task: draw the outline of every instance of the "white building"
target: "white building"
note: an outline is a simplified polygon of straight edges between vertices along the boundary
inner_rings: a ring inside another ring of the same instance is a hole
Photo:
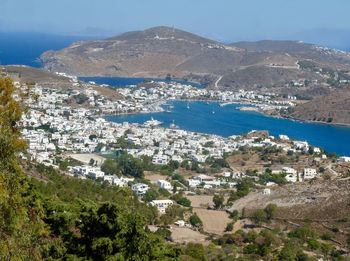
[[[303,176],[304,180],[309,180],[315,178],[317,176],[317,172],[316,169],[309,168],[305,168],[303,172]]]
[[[93,169],[89,170],[88,175],[89,176],[94,179],[103,178],[105,174],[104,174],[103,170],[102,172],[99,168],[91,168]]]
[[[199,186],[201,183],[201,181],[197,179],[188,179],[187,182],[188,182],[188,186],[193,188]]]
[[[155,155],[154,154],[152,161],[153,164],[160,165],[164,165],[168,164],[169,160],[168,156],[159,154]]]
[[[168,199],[164,200],[154,200],[150,202],[150,204],[157,207],[157,208],[160,213],[165,213],[166,209],[170,206],[173,205],[173,201]]]
[[[141,196],[145,195],[148,190],[149,190],[149,186],[146,184],[142,183],[138,183],[133,185],[132,186],[131,188],[134,193],[135,193],[139,196]]]
[[[282,173],[285,173],[286,175],[285,179],[289,182],[293,182],[291,183],[297,182],[298,178],[298,175],[296,170],[292,168],[288,167],[283,167],[282,169]]]
[[[172,187],[171,183],[165,180],[159,180],[158,179],[157,184],[159,187],[167,190],[171,190],[172,188]]]
[[[288,141],[289,139],[290,138],[286,135],[279,135],[279,139],[281,140]]]
[[[263,195],[270,195],[271,193],[271,189],[267,188],[266,187],[263,191]]]
[[[344,156],[340,157],[339,157],[338,161],[341,163],[345,163],[350,162],[350,157]]]

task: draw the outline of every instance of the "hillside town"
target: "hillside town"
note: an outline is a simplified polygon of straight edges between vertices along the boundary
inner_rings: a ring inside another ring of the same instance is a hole
[[[276,110],[280,110],[295,106],[296,96],[291,96],[283,97],[274,93],[264,93],[260,94],[254,91],[244,91],[246,90],[232,91],[215,90],[204,88],[198,88],[191,85],[174,81],[166,82],[152,80],[139,85],[131,85],[125,88],[115,88],[115,91],[124,98],[112,101],[98,95],[98,91],[94,90],[86,90],[81,93],[73,93],[70,95],[80,95],[82,104],[86,101],[87,106],[98,108],[99,112],[103,114],[141,113],[158,112],[170,109],[163,106],[169,100],[195,100],[220,102],[220,106],[223,106],[234,103],[251,105],[261,111]],[[73,86],[92,86],[96,87],[101,86],[90,80],[87,84],[79,81],[77,77],[68,75],[64,73],[57,73],[58,75],[69,78],[72,82]],[[110,87],[103,83],[102,87]]]
[[[350,261],[350,21],[349,17],[350,1],[258,1],[103,1],[0,0],[2,14],[0,18],[0,261],[51,261],[55,260],[76,261],[304,261]]]
[[[28,142],[28,153],[22,157],[54,168],[59,169],[58,158],[81,154],[92,155],[114,155],[119,151],[138,159],[145,157],[150,158],[152,164],[159,166],[166,166],[173,162],[203,166],[207,164],[208,160],[223,159],[229,155],[244,150],[266,150],[271,149],[287,154],[307,154],[312,147],[312,157],[318,164],[296,169],[288,165],[272,170],[271,174],[282,174],[289,183],[306,181],[316,178],[320,175],[318,170],[322,162],[328,162],[326,154],[319,148],[312,146],[305,141],[294,141],[284,134],[276,137],[256,131],[252,131],[245,135],[236,135],[226,138],[219,136],[182,130],[175,127],[166,128],[158,127],[159,122],[152,119],[142,124],[118,123],[110,122],[99,115],[115,111],[115,104],[122,111],[131,111],[145,108],[142,104],[154,104],[155,101],[180,98],[195,99],[206,97],[228,102],[241,101],[257,104],[274,104],[269,106],[286,106],[286,103],[272,102],[270,94],[264,95],[257,95],[252,92],[239,91],[238,93],[210,91],[177,84],[166,84],[160,83],[161,87],[149,88],[126,88],[117,90],[127,99],[115,102],[111,102],[96,91],[91,89],[79,90],[59,90],[44,88],[37,86],[30,89],[30,95],[26,102],[30,109],[22,118],[23,136]],[[224,188],[235,188],[237,182],[249,176],[259,182],[263,171],[259,171],[252,175],[226,165],[214,175],[203,173],[196,174],[186,179],[181,189],[191,191],[199,188],[217,190]],[[71,175],[84,179],[88,178],[96,180],[101,180],[115,186],[129,186],[141,199],[150,187],[149,184],[143,183],[133,177],[111,175],[101,170],[101,163],[95,162],[91,157],[92,163],[70,166],[66,169]],[[153,182],[159,187],[173,193],[173,181],[169,176]],[[87,101],[86,106],[71,107],[68,102],[73,99],[83,99]],[[264,181],[262,193],[267,194],[271,193],[269,187],[279,184],[271,181]],[[165,208],[169,206],[169,202],[152,202],[158,208],[161,213],[165,213]],[[27,87],[17,82],[16,85],[24,91]],[[344,156],[341,160],[349,160]]]

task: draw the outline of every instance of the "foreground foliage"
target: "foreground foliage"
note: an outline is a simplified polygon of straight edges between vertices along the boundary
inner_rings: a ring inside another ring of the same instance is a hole
[[[3,77],[0,81],[0,204],[0,260],[81,259],[102,260],[112,258],[116,260],[157,260],[172,259],[179,255],[161,237],[149,231],[147,226],[157,215],[154,209],[139,202],[129,190],[118,189],[96,184],[91,181],[83,181],[59,175],[55,170],[41,166],[32,165],[25,163],[26,170],[33,178],[26,177],[19,161],[19,154],[24,152],[26,144],[21,138],[17,124],[22,114],[21,102],[14,99],[15,90],[11,80]],[[125,168],[130,167],[125,163]],[[125,158],[126,163],[130,162]]]

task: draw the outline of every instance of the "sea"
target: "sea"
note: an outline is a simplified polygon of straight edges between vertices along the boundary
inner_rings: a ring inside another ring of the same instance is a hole
[[[257,112],[239,110],[240,105],[229,105],[222,107],[217,103],[174,101],[170,102],[173,107],[170,112],[164,112],[145,114],[114,115],[105,117],[110,121],[117,122],[143,123],[152,117],[162,122],[164,127],[169,127],[170,123],[175,123],[179,128],[191,131],[226,136],[243,134],[253,130],[268,130],[271,135],[276,135],[283,134],[287,135],[292,139],[308,141],[310,144],[324,148],[327,152],[334,152],[340,155],[346,155],[350,156],[350,127],[335,125],[301,122],[278,118],[270,117]],[[60,36],[47,34],[31,33],[0,33],[0,64],[21,64],[36,67],[40,67],[39,55],[48,50],[56,50],[67,47],[72,43],[79,40],[86,40],[86,37],[67,36]],[[100,77],[90,77],[82,79],[85,81],[93,81],[99,84],[106,84],[116,87],[126,87],[130,85],[134,85],[149,79],[142,78]],[[189,84],[201,88],[206,86],[195,83],[174,79],[178,82]],[[160,80],[164,81],[164,79],[150,79],[153,80]]]
[[[139,83],[152,81],[161,82],[176,82],[178,83],[191,85],[197,88],[205,88],[206,86],[205,84],[197,83],[198,82],[193,82],[181,79],[171,78],[142,78],[132,77],[134,78],[126,77],[79,77],[79,79],[85,82],[94,82],[97,84],[106,84],[112,87],[120,87],[122,88],[131,86],[139,84]]]
[[[0,32],[0,65],[26,65],[34,67],[41,67],[41,63],[38,57],[44,52],[50,50],[58,50],[64,48],[68,46],[72,43],[81,40],[86,40],[91,38],[83,36],[65,36],[48,34],[38,33],[14,32]]]
[[[267,116],[261,113],[252,111],[242,111],[239,109],[244,104],[232,104],[221,107],[217,102],[208,102],[195,101],[191,102],[183,101],[171,101],[165,106],[167,110],[163,112],[144,114],[133,114],[115,115],[107,116],[106,119],[113,122],[121,123],[125,122],[136,123],[142,123],[153,118],[162,122],[162,127],[168,127],[173,123],[181,129],[197,132],[220,135],[226,137],[233,135],[238,135],[246,133],[252,130],[268,130],[270,135],[277,136],[281,134],[288,135],[291,139],[307,141],[311,144],[322,148],[329,152],[334,152],[341,156],[350,155],[350,127],[338,125],[331,125],[319,123],[311,123]],[[172,105],[171,113],[167,111]]]

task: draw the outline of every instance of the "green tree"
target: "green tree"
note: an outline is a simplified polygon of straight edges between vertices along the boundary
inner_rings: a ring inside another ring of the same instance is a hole
[[[150,202],[157,199],[159,196],[159,194],[157,190],[153,188],[150,188],[146,193],[143,198],[144,201],[146,202]]]
[[[267,220],[270,220],[274,217],[277,210],[277,205],[275,204],[271,204],[271,203],[267,205],[264,210],[266,214]]]
[[[239,217],[239,214],[238,210],[233,210],[230,214],[230,216],[229,216],[233,221],[237,221]]]
[[[179,204],[186,207],[190,207],[191,206],[191,202],[188,198],[184,197],[182,197],[176,202]]]
[[[121,170],[121,173],[126,176],[131,176],[137,178],[143,178],[144,176],[142,165],[142,163],[141,162],[130,155],[128,154],[124,154],[117,158],[117,162]]]
[[[191,216],[189,220],[191,225],[195,227],[200,228],[203,226],[202,220],[200,219],[196,213],[195,213],[192,215]]]
[[[190,207],[191,205],[191,201],[182,194],[184,193],[178,193],[174,195],[171,198],[176,201],[176,203],[180,204],[181,205],[186,207]]]
[[[159,237],[150,233],[145,228],[145,221],[139,214],[115,204],[110,203],[106,203],[97,208],[93,206],[85,207],[80,216],[80,222],[77,223],[80,230],[80,235],[75,237],[73,241],[77,245],[76,252],[78,252],[78,256],[85,256],[97,260],[104,260],[112,258],[119,259],[123,258],[127,260],[162,260],[165,256],[167,252],[166,247]]]
[[[256,210],[252,215],[252,220],[253,220],[255,224],[260,225],[262,224],[260,223],[263,223],[267,221],[267,216],[265,211],[263,210]]]
[[[229,222],[226,227],[225,231],[228,232],[233,230],[234,223],[233,222]]]
[[[192,243],[188,243],[185,250],[185,254],[193,258],[193,260],[206,260],[205,255],[205,250],[203,245],[201,244]],[[185,260],[187,260],[186,258]]]
[[[114,175],[119,174],[120,172],[120,168],[116,160],[112,159],[106,159],[103,163],[101,167],[101,170],[107,174]]]
[[[15,90],[11,78],[0,78],[0,260],[19,260],[28,259],[37,260],[41,258],[40,249],[40,244],[44,244],[44,237],[47,233],[42,220],[43,214],[41,204],[39,199],[35,193],[29,186],[26,178],[21,168],[17,157],[19,152],[23,152],[26,146],[26,142],[21,139],[20,131],[17,124],[21,117],[22,113],[22,109],[20,103],[14,99]]]
[[[221,194],[215,194],[213,198],[214,207],[215,209],[219,209],[223,207],[224,203],[224,196]]]
[[[294,231],[292,231],[287,235],[292,238],[296,238],[300,239],[304,242],[311,239],[316,239],[318,235],[316,231],[312,228],[308,226],[297,227]]]
[[[305,260],[309,260],[307,256],[303,251],[302,246],[297,241],[293,240],[286,242],[278,255],[278,260],[283,261]]]

